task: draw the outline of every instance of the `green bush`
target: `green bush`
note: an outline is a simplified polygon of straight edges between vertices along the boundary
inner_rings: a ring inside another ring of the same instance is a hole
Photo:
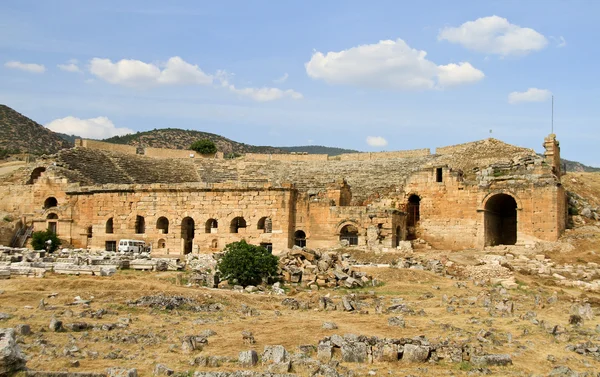
[[[263,280],[276,275],[278,267],[278,258],[262,247],[249,244],[244,240],[232,243],[227,245],[223,256],[218,263],[217,268],[220,273],[223,280],[235,281],[239,284],[244,286],[260,284]]]
[[[201,154],[213,154],[217,152],[217,148],[215,144],[212,140],[208,139],[202,139],[193,143],[190,147],[190,149],[195,151]]]
[[[46,241],[51,239],[52,243],[49,252],[54,252],[61,245],[61,241],[56,234],[48,230],[44,231],[40,231],[32,233],[32,246],[34,250],[39,250],[46,249]]]

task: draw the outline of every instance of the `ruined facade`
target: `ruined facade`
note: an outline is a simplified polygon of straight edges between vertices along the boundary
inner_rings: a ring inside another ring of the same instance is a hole
[[[55,231],[61,239],[77,247],[114,249],[120,239],[144,239],[157,254],[181,254],[219,251],[228,243],[242,239],[278,250],[298,245],[315,248],[341,245],[362,245],[377,249],[392,249],[405,239],[422,238],[436,248],[456,250],[502,244],[521,244],[537,240],[554,241],[561,235],[566,223],[566,198],[560,180],[560,150],[555,135],[549,135],[544,142],[545,156],[492,139],[437,149],[433,155],[428,149],[396,152],[347,154],[339,156],[313,155],[268,155],[248,154],[238,159],[223,159],[222,155],[198,156],[189,151],[172,151],[154,148],[145,150],[91,141],[78,141],[75,148],[62,151],[15,173],[1,187],[0,209],[19,216],[24,226]]]

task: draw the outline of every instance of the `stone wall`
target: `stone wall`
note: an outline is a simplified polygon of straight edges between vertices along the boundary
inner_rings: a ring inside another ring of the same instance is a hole
[[[82,147],[86,148],[103,150],[128,154],[136,154],[137,147],[133,146],[126,145],[120,144],[108,143],[94,140],[86,139],[75,139],[75,147]]]
[[[394,159],[408,158],[417,157],[421,157],[431,155],[429,147],[424,149],[408,150],[401,151],[385,152],[350,153],[346,154],[341,154],[337,156],[331,156],[330,159],[338,159],[343,161],[356,160],[371,160]]]
[[[328,158],[328,154],[268,154],[246,153],[243,157],[244,160],[253,161],[261,161],[265,160],[272,161],[326,161]]]
[[[217,152],[214,154],[206,155],[200,154],[195,151],[191,150],[182,150],[161,148],[157,148],[146,147],[144,150],[144,155],[148,157],[157,158],[177,158],[186,159],[195,158],[218,159],[223,159],[224,155],[223,152]]]

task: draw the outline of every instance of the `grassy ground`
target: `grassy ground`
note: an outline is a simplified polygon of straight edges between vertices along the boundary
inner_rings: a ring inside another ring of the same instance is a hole
[[[568,324],[568,309],[574,299],[580,298],[581,291],[559,291],[559,302],[541,309],[534,309],[534,295],[540,292],[547,298],[556,287],[546,287],[531,276],[519,276],[523,288],[510,293],[517,306],[515,317],[492,318],[481,304],[468,304],[468,300],[486,293],[491,287],[475,287],[470,281],[467,288],[457,288],[454,280],[421,271],[386,268],[367,268],[367,272],[386,283],[382,286],[350,292],[339,290],[321,290],[317,292],[291,292],[298,301],[311,303],[311,309],[290,310],[281,305],[282,296],[252,295],[212,289],[183,287],[174,285],[176,272],[156,273],[121,271],[114,276],[105,278],[50,275],[42,279],[19,278],[0,281],[0,309],[14,316],[1,327],[15,326],[20,323],[31,324],[34,334],[23,338],[25,352],[30,357],[29,368],[40,370],[71,370],[100,371],[115,365],[135,367],[144,375],[150,375],[153,367],[159,361],[178,371],[193,370],[188,363],[193,356],[210,355],[236,357],[241,350],[254,349],[261,353],[265,345],[282,344],[292,353],[298,345],[315,344],[326,335],[351,333],[384,337],[411,337],[423,335],[431,340],[447,338],[477,343],[476,334],[482,329],[491,330],[499,341],[498,345],[487,346],[495,353],[511,353],[515,364],[507,368],[492,368],[499,375],[547,374],[554,365],[546,359],[549,354],[554,355],[560,364],[579,370],[600,370],[600,362],[565,350],[566,344],[588,340],[599,320],[587,321],[581,329],[571,329]],[[128,306],[126,301],[161,293],[187,296],[201,303],[220,302],[227,308],[217,313],[196,313],[183,310],[170,311]],[[471,367],[468,363],[411,365],[400,362],[395,364],[347,365],[362,374],[371,369],[379,370],[378,374],[404,375],[408,373],[419,376],[442,375],[465,375]],[[120,318],[131,316],[131,327],[123,330],[52,333],[46,330],[53,314],[65,323],[83,321],[89,323],[116,323]],[[334,298],[345,293],[356,293],[367,305],[368,314],[316,311],[319,296],[329,294]],[[400,298],[415,310],[424,309],[425,316],[405,315],[406,328],[388,327],[387,318],[396,314],[376,314],[372,303],[375,296],[382,297],[387,307]],[[201,352],[191,355],[182,353],[180,348],[182,336],[197,334],[206,329],[213,329],[218,335],[209,338],[209,345]],[[537,319],[569,329],[570,341],[558,340],[536,325],[518,317],[530,310],[537,311]],[[91,310],[104,308],[112,312],[101,319],[79,318],[83,306],[69,306],[75,296],[92,300]],[[69,368],[71,357],[63,357],[63,348],[75,343],[83,351],[96,351],[100,356],[96,359],[80,358],[80,368]],[[447,312],[447,304],[442,302],[442,296],[455,297],[459,301],[454,312]],[[257,342],[253,345],[243,344],[241,334],[245,330],[252,330]],[[242,303],[259,311],[260,315],[248,317],[240,313]],[[325,320],[338,323],[339,330],[325,330],[320,327]],[[112,351],[123,355],[124,359],[110,360],[103,357]],[[45,299],[49,309],[44,311],[36,309],[40,299]],[[236,364],[225,364],[220,370],[236,369]],[[139,336],[136,343],[127,339],[131,334]],[[193,325],[197,319],[204,319],[207,324]],[[39,339],[44,339],[48,344],[41,346]],[[55,298],[47,298],[54,293],[59,293]],[[508,333],[512,335],[512,342],[508,342]]]

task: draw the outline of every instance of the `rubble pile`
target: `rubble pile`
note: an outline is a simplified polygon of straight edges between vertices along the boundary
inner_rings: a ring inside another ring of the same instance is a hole
[[[296,247],[279,255],[279,264],[283,281],[307,287],[313,286],[322,287],[341,287],[352,288],[368,286],[375,284],[371,276],[357,270],[352,267],[349,254],[340,254],[336,252],[317,251],[304,248],[304,249]]]
[[[197,312],[213,312],[223,310],[223,305],[219,303],[202,304],[193,299],[184,296],[168,295],[160,294],[156,295],[144,296],[136,300],[127,301],[128,306],[145,306],[165,310],[187,310]]]
[[[110,276],[120,269],[129,269],[155,271],[178,270],[183,269],[185,265],[180,263],[179,258],[152,258],[149,253],[129,253],[105,251],[92,251],[84,249],[68,249],[58,250],[53,253],[47,253],[43,250],[33,251],[21,248],[0,247],[0,279],[7,279],[14,276],[43,277],[46,272],[52,272],[60,274],[79,275]]]

